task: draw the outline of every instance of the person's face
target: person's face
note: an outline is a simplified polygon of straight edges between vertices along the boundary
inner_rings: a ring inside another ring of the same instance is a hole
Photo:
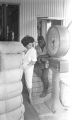
[[[43,40],[39,39],[38,43],[41,48],[42,42],[42,41]]]
[[[49,66],[49,61],[46,61],[45,66],[45,68],[48,68]]]
[[[34,43],[30,43],[27,45],[27,49],[28,49],[32,48],[33,44]]]
[[[44,40],[40,39],[39,39],[38,43],[41,48],[44,44]]]

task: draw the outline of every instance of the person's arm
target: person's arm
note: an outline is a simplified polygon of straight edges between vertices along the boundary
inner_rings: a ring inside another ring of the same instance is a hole
[[[37,53],[35,48],[32,52],[31,56],[31,60],[29,64],[34,65],[36,63],[37,59]]]
[[[28,54],[25,54],[23,62],[23,66],[32,65],[34,65],[37,60],[37,57],[36,50],[30,50],[26,53]]]
[[[44,61],[44,62],[48,60],[49,56],[48,54],[46,54],[38,56],[37,60],[40,61],[38,62]]]

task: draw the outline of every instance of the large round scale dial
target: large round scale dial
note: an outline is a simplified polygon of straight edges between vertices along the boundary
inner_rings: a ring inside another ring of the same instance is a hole
[[[62,56],[66,54],[69,48],[69,35],[67,29],[61,26],[54,26],[50,28],[47,34],[47,48],[48,54],[51,56],[53,56],[57,57]]]

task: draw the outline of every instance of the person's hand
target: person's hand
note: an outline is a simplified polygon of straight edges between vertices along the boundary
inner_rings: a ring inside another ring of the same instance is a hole
[[[48,68],[49,67],[49,63],[48,59],[45,63],[45,68]]]
[[[41,63],[41,58],[39,56],[37,59],[38,64],[39,63]]]

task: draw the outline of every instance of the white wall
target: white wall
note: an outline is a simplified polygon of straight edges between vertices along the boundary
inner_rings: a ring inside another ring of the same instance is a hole
[[[63,9],[64,5],[64,0],[23,0],[22,4],[21,5],[21,9],[19,10],[21,10],[20,14],[21,12],[20,16],[21,16],[20,22],[21,24],[20,29],[21,35],[20,33],[21,38],[20,36],[21,39],[24,35],[28,34],[32,35],[36,40],[37,38],[37,17],[52,17],[63,18],[64,16],[64,7]]]
[[[72,22],[72,0],[65,0],[64,9],[64,15],[65,19],[64,24],[66,27]]]

